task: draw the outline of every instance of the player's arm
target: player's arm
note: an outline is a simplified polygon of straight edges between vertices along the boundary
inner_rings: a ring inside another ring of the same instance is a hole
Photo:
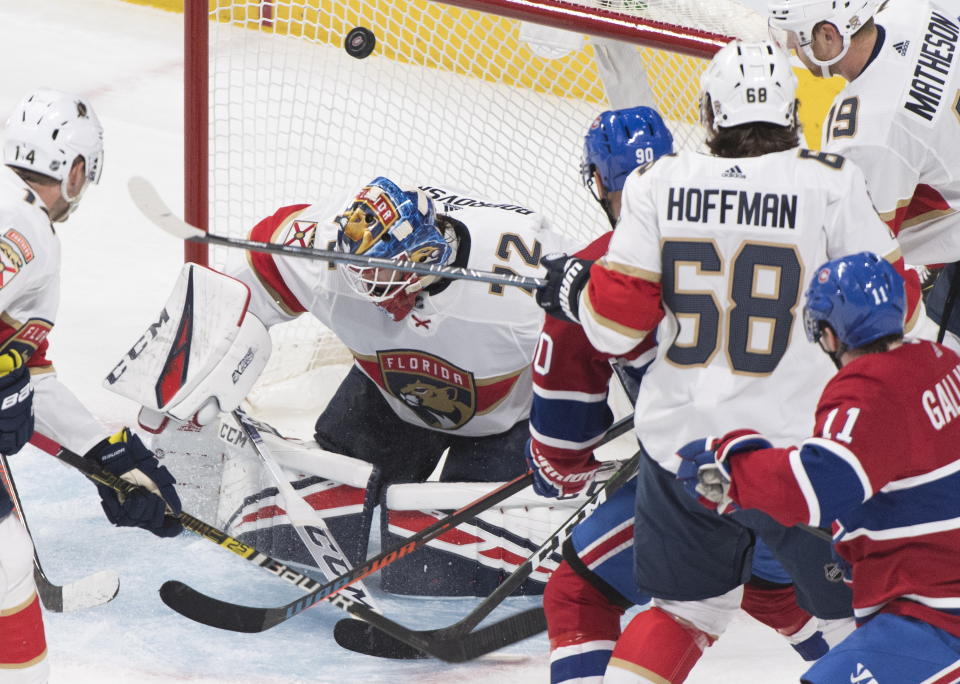
[[[249,286],[251,294],[249,310],[267,326],[292,320],[306,311],[306,307],[294,291],[295,287],[282,273],[279,262],[282,257],[266,253],[248,252],[243,266],[231,270],[229,274]],[[309,205],[299,204],[280,208],[272,215],[258,222],[249,232],[249,239],[264,242],[281,242],[295,220]],[[303,263],[297,268],[308,268],[312,265]]]
[[[579,302],[580,321],[591,344],[600,351],[615,355],[628,354],[644,341],[657,326],[664,314],[661,298],[659,233],[656,227],[656,208],[653,197],[651,177],[654,173],[644,174],[642,168],[634,172],[625,183],[622,198],[621,217],[606,254],[591,266],[589,279],[582,291]]]
[[[886,395],[877,380],[853,374],[847,374],[829,383],[817,409],[816,429],[813,436],[796,448],[747,451],[728,455],[725,465],[730,481],[729,497],[742,508],[759,508],[784,525],[803,523],[823,527],[864,502],[892,478],[898,464],[896,456],[909,453],[904,430],[897,428],[899,407],[893,398]]]
[[[535,489],[544,496],[571,496],[582,490],[599,464],[593,456],[593,447],[601,440],[614,418],[607,401],[609,381],[612,374],[611,355],[594,350],[580,325],[547,315],[540,335],[533,363],[533,397],[530,416],[531,437],[527,449],[528,460],[536,473]],[[591,261],[606,251],[612,233],[607,233],[577,253],[576,257]],[[653,355],[654,339],[651,335],[646,342],[632,352],[626,362],[632,366],[648,364]]]

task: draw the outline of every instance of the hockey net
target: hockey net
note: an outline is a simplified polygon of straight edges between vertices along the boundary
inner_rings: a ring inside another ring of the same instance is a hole
[[[553,0],[454,0],[458,6],[425,0],[187,0],[188,110],[187,218],[219,234],[242,236],[259,220],[285,204],[313,202],[336,190],[359,186],[381,174],[407,185],[430,183],[468,189],[482,196],[523,204],[546,214],[557,229],[584,242],[606,229],[607,221],[579,178],[582,137],[596,114],[606,109],[639,104],[654,105],[671,127],[678,148],[695,148],[701,141],[696,122],[699,78],[709,56],[731,37],[761,39],[767,30],[763,19],[736,0],[580,0],[575,4]],[[350,361],[347,350],[312,318],[307,317],[273,328],[275,351],[260,384],[260,392],[317,367]],[[377,39],[372,55],[360,60],[343,50],[346,33],[358,26],[369,28]],[[213,250],[208,263],[221,268],[246,255]]]

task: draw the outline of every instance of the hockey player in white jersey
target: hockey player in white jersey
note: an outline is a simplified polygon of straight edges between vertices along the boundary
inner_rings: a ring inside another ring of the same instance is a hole
[[[635,534],[635,574],[638,590],[654,596],[654,607],[636,616],[616,645],[604,681],[683,681],[707,647],[722,634],[741,601],[742,583],[748,579],[755,532],[769,540],[771,519],[742,512],[722,518],[690,497],[674,476],[681,461],[674,451],[691,437],[719,433],[745,416],[780,434],[801,434],[810,427],[817,395],[833,369],[803,343],[803,326],[797,319],[805,273],[827,257],[870,247],[904,270],[898,245],[872,209],[860,171],[841,157],[800,148],[795,106],[796,81],[785,55],[768,43],[747,44],[734,41],[716,55],[702,78],[702,115],[711,154],[681,152],[634,171],[624,185],[620,223],[605,255],[588,269],[571,257],[558,275],[557,307],[579,322],[596,349],[613,354],[627,354],[657,329],[657,355],[639,390],[635,428],[645,454],[639,468]],[[817,591],[808,591],[812,578],[841,580],[828,555],[789,554],[811,535],[795,528],[784,528],[776,557],[796,581],[798,597],[818,601]],[[824,620],[849,614],[849,599],[834,615],[818,611]],[[910,299],[915,307],[920,294],[914,282]]]
[[[530,364],[543,316],[531,292],[516,288],[252,253],[246,266],[232,274],[251,287],[250,311],[269,327],[308,312],[332,330],[354,355],[354,365],[317,421],[315,439],[322,448],[376,465],[382,483],[425,482],[446,448],[450,447],[440,479],[444,481],[501,481],[525,472],[523,453],[532,391]],[[540,213],[513,203],[496,202],[435,186],[405,189],[380,176],[361,188],[313,204],[284,207],[255,226],[249,235],[255,240],[329,247],[353,254],[537,276],[542,274],[539,259],[562,244]]]
[[[845,156],[862,168],[875,207],[897,236],[907,263],[918,266],[935,266],[960,260],[960,160],[953,151],[960,147],[957,94],[960,84],[957,49],[960,38],[960,20],[955,3],[938,0],[851,0],[843,3],[826,0],[770,0],[769,24],[780,42],[792,48],[815,76],[840,75],[849,82],[836,97],[823,125],[823,150]],[[929,317],[938,325],[942,321],[954,266],[946,268],[925,301]],[[950,306],[948,331],[960,334],[960,306]],[[944,342],[960,350],[957,338],[947,335]],[[934,325],[933,332],[915,330],[924,337],[937,333]]]
[[[103,426],[57,378],[52,362],[46,358],[47,336],[56,318],[59,296],[60,244],[53,224],[65,221],[76,208],[88,185],[98,183],[103,167],[102,127],[90,105],[82,98],[51,90],[38,90],[24,99],[7,120],[3,152],[5,165],[0,168],[0,372],[0,453],[15,454],[31,436],[34,429],[113,472],[161,494],[167,503],[149,495],[132,495],[121,501],[112,490],[98,485],[105,515],[116,525],[141,527],[163,537],[176,535],[182,528],[174,516],[181,508],[172,477],[135,435],[124,429],[109,438]],[[48,670],[42,618],[34,581],[32,544],[28,533],[15,514],[9,494],[0,485],[0,671],[4,682],[29,683],[46,681]]]

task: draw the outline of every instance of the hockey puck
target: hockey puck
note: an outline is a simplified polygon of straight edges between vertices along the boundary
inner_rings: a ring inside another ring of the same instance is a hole
[[[355,27],[349,31],[344,40],[344,50],[351,56],[357,59],[361,59],[365,58],[371,54],[376,44],[376,39],[374,34],[371,30],[364,27]]]

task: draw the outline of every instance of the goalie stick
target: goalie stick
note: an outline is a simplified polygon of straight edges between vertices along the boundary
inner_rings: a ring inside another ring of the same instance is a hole
[[[51,612],[69,612],[88,608],[107,603],[115,598],[119,590],[119,577],[113,571],[103,570],[64,585],[53,584],[48,578],[41,564],[35,542],[33,545],[34,578],[38,593],[45,609]],[[16,514],[33,542],[33,540],[7,458],[4,454],[0,453],[0,479],[5,485],[13,503]]]
[[[249,439],[254,450],[275,481],[284,503],[284,508],[290,523],[326,580],[332,580],[353,568],[323,518],[295,492],[266,446],[256,423],[239,408],[232,412],[233,417]],[[343,589],[351,594],[354,599],[378,612],[382,612],[361,581],[357,580]]]
[[[210,244],[253,251],[339,263],[348,263],[368,267],[381,267],[403,272],[410,272],[425,275],[436,275],[447,278],[472,280],[487,283],[534,289],[542,288],[547,283],[544,279],[464,268],[408,262],[400,262],[389,259],[370,257],[332,250],[263,242],[211,234],[184,221],[172,212],[149,181],[141,177],[132,177],[128,182],[128,190],[134,202],[146,218],[169,234],[187,241]]]
[[[390,623],[406,633],[412,631],[371,611],[361,615],[365,611],[348,607],[348,599],[337,593],[349,583],[367,576],[388,564],[412,552],[465,521],[471,519],[529,485],[532,475],[528,472],[488,493],[411,536],[400,546],[386,551],[369,559],[348,573],[301,598],[277,607],[256,607],[226,602],[201,593],[180,582],[168,581],[161,588],[161,597],[167,605],[188,618],[217,628],[248,633],[265,631],[301,613],[316,603],[327,599],[364,620],[378,625]],[[630,430],[633,424],[633,414],[614,423],[602,441],[610,441]]]

